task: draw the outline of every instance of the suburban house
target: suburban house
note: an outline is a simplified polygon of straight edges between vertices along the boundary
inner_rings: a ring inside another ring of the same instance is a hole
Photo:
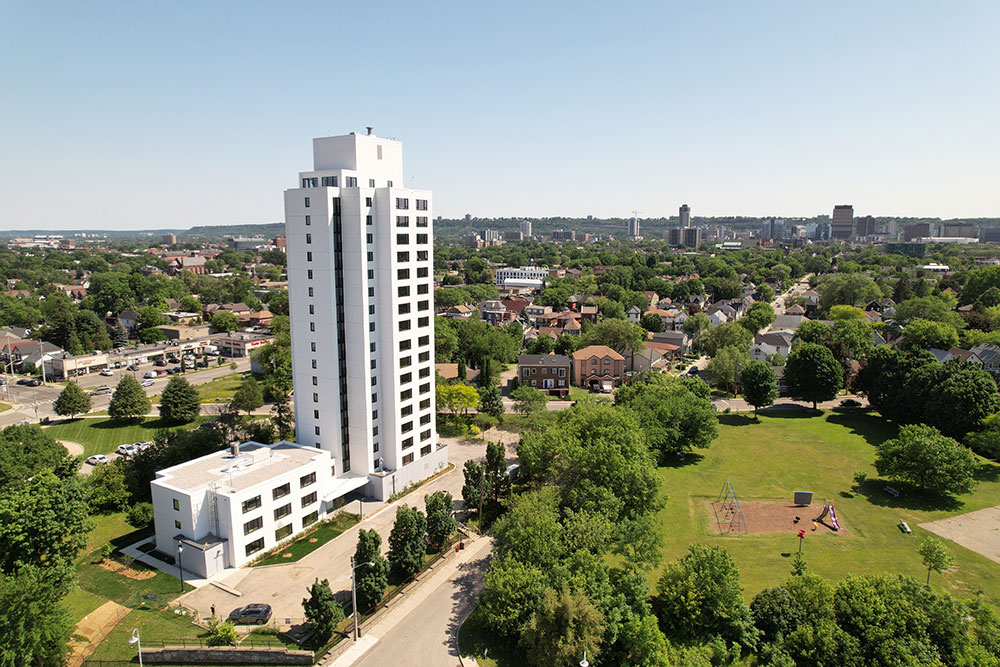
[[[721,310],[717,310],[708,314],[708,315],[713,327],[717,327],[728,322],[731,319]]]
[[[517,376],[520,383],[540,389],[563,398],[568,394],[570,385],[571,363],[570,358],[564,355],[536,355],[527,354],[518,356],[517,361],[518,365]]]
[[[271,445],[250,442],[217,452],[159,471],[151,484],[156,546],[162,553],[179,556],[181,568],[205,579],[228,568],[238,567],[334,512],[347,487],[362,488],[367,481],[367,475],[334,479],[332,454],[328,451],[284,441]]]
[[[54,355],[63,353],[62,349],[48,341],[26,340],[20,340],[5,344],[4,348],[6,353],[4,361],[10,363],[15,370],[20,371],[26,365],[38,365],[43,362],[47,372],[50,367],[50,363]]]
[[[502,301],[496,300],[488,300],[480,304],[479,308],[481,319],[494,326],[504,326],[515,319],[516,315],[508,310]]]
[[[664,369],[668,367],[671,360],[677,357],[679,346],[674,344],[649,340],[644,342],[643,348],[629,355],[629,363],[631,371],[640,372],[655,369]]]
[[[688,354],[690,350],[690,339],[684,331],[680,330],[672,330],[674,331],[655,332],[651,334],[651,340],[660,343],[665,343],[678,346],[676,354],[682,356]]]
[[[445,318],[468,319],[470,318],[473,312],[473,308],[463,304],[459,304],[448,309],[443,315]]]
[[[523,309],[522,314],[532,326],[537,326],[540,319],[546,318],[553,313],[551,306],[543,306],[535,304],[529,304]]]
[[[802,315],[795,315],[783,314],[777,316],[774,323],[771,325],[772,329],[778,329],[796,331],[807,318]]]
[[[1000,379],[1000,346],[989,343],[983,343],[970,349],[982,363],[982,368],[991,374],[995,380]]]
[[[576,386],[596,390],[609,392],[623,383],[625,377],[624,370],[624,357],[609,347],[601,345],[592,345],[573,352],[573,381]]]
[[[625,311],[626,317],[628,321],[634,324],[638,324],[640,322],[643,312],[638,306],[632,305]]]
[[[117,315],[117,320],[123,327],[129,331],[134,331],[137,325],[139,318],[139,314],[133,310],[123,310]]]
[[[751,358],[760,361],[765,361],[767,357],[773,354],[780,354],[783,358],[787,359],[790,353],[792,342],[794,338],[794,333],[790,331],[774,331],[761,334],[756,334],[754,338],[754,344],[751,350]]]

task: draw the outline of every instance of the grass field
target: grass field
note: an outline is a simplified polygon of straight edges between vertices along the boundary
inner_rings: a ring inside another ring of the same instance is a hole
[[[699,542],[725,547],[737,562],[746,599],[789,578],[797,543],[796,526],[789,524],[787,532],[736,537],[721,536],[707,504],[716,501],[725,482],[730,481],[740,500],[770,500],[789,504],[795,490],[813,491],[813,508],[801,512],[807,532],[802,551],[809,570],[834,582],[848,575],[886,572],[910,575],[923,582],[927,572],[917,551],[923,538],[930,536],[918,524],[1000,504],[1000,466],[984,460],[976,491],[956,498],[926,496],[901,483],[890,483],[902,493],[897,499],[886,494],[873,466],[877,444],[895,435],[895,428],[877,415],[856,411],[833,411],[820,414],[786,411],[761,415],[759,423],[747,414],[720,415],[720,435],[710,448],[685,457],[678,465],[658,469],[667,503],[656,517],[664,543],[662,564],[649,575],[654,588],[665,564],[684,555],[689,545]],[[956,559],[956,567],[931,577],[931,587],[962,597],[981,595],[995,606],[1000,606],[1000,565],[952,542],[945,543]],[[505,653],[474,612],[460,631],[462,653],[479,655],[479,665],[517,665],[522,659]],[[809,520],[818,515],[825,498],[834,502],[844,534],[812,534]],[[857,489],[853,480],[854,470],[864,470],[870,478]],[[896,526],[903,518],[914,532],[905,536]],[[480,655],[487,646],[491,657],[484,661]]]
[[[724,483],[729,480],[740,499],[790,501],[796,489],[814,492],[813,508],[819,508],[827,498],[834,502],[846,534],[813,534],[807,530],[803,551],[809,570],[835,581],[849,574],[889,572],[911,575],[923,580],[927,573],[917,552],[921,539],[929,534],[917,524],[1000,504],[1000,466],[987,463],[976,492],[953,499],[926,497],[900,483],[891,484],[903,492],[898,499],[886,495],[874,469],[875,445],[896,434],[893,428],[876,415],[848,411],[812,416],[790,411],[761,416],[759,423],[744,415],[720,415],[720,435],[710,448],[688,458],[687,465],[659,469],[659,473],[669,498],[657,518],[663,532],[665,562],[683,556],[689,544],[700,542],[725,546],[737,561],[747,598],[788,578],[791,567],[790,554],[798,548],[793,525],[783,534],[722,537],[704,504],[716,500]],[[933,586],[966,598],[980,592],[995,605],[1000,605],[1000,565],[949,541],[948,548],[958,560],[956,568],[931,578]],[[859,490],[854,489],[853,471],[864,470],[870,477]],[[900,518],[908,522],[914,533],[906,536],[896,527]]]
[[[84,446],[84,454],[88,456],[99,453],[106,454],[112,452],[121,444],[152,440],[159,429],[191,428],[209,418],[202,417],[192,423],[178,426],[158,418],[147,417],[143,422],[122,424],[106,418],[80,418],[45,427],[45,432],[56,439],[77,442]]]
[[[198,393],[200,401],[203,403],[226,402],[230,400],[244,379],[250,373],[232,373],[202,384],[194,385]],[[151,400],[155,405],[160,402],[161,394],[152,397]]]
[[[4,412],[11,409],[11,405],[4,403],[0,403],[0,413]]]
[[[292,562],[299,560],[341,534],[346,530],[357,523],[359,519],[358,515],[345,512],[342,512],[331,520],[322,523],[314,530],[289,543],[266,558],[254,564],[254,566],[271,565]],[[285,554],[291,554],[287,558]]]

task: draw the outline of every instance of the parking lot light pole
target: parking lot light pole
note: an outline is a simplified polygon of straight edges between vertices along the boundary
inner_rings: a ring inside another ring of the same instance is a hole
[[[138,658],[139,666],[142,667],[143,663],[142,661],[141,644],[140,635],[137,627],[133,629],[132,635],[128,642],[131,644],[137,644],[138,652]]]
[[[367,562],[355,565],[354,560],[354,556],[351,556],[352,589],[352,600],[353,618],[354,636],[353,641],[357,641],[359,635],[358,622],[358,614],[356,600],[356,578],[355,574],[357,569],[366,565],[373,565],[373,562]]]
[[[182,594],[184,590],[183,574],[182,557],[183,546],[179,541],[177,551],[178,549],[178,560],[179,576],[181,584],[180,591]]]

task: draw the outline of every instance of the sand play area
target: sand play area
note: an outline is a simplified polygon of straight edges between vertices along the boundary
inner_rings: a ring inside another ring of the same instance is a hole
[[[1000,563],[1000,506],[996,506],[928,523],[918,524],[923,528],[940,536],[951,540],[996,562]]]
[[[849,532],[844,526],[844,517],[838,516],[841,526],[840,531],[834,531],[829,515],[813,529],[813,520],[823,512],[823,504],[814,502],[811,506],[798,506],[787,501],[778,501],[744,500],[740,499],[739,505],[742,510],[746,526],[744,533],[757,534],[792,532],[802,529],[809,533],[826,533],[845,534]],[[730,520],[723,502],[707,502],[706,506],[710,516],[709,529],[723,535],[730,534],[737,535],[736,526],[730,531]],[[800,517],[798,523],[794,522],[796,515]]]

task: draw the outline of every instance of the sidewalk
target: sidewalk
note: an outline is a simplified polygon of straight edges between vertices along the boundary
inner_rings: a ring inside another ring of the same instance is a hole
[[[458,574],[463,566],[486,555],[492,547],[492,538],[480,536],[474,539],[466,541],[466,547],[457,555],[428,573],[393,601],[390,610],[386,612],[371,625],[363,629],[363,635],[344,652],[326,661],[318,662],[324,667],[349,667],[357,662],[383,638],[389,634],[404,618],[418,608],[430,596],[450,579]]]

